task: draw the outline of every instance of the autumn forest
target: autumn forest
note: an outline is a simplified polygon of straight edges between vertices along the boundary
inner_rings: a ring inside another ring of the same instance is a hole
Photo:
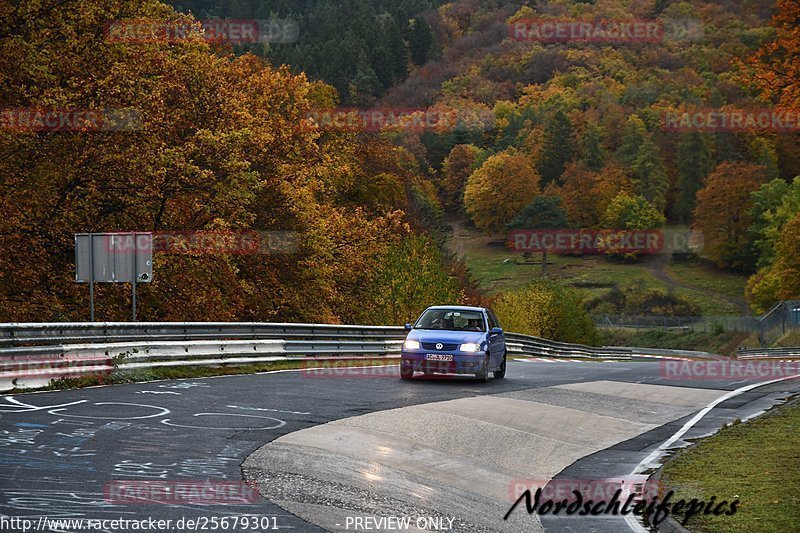
[[[88,289],[75,281],[73,235],[80,232],[141,231],[289,232],[293,248],[259,253],[155,253],[153,283],[141,284],[139,307],[142,321],[293,321],[400,325],[426,306],[441,302],[497,303],[512,324],[524,311],[510,294],[491,295],[480,289],[464,260],[446,246],[454,220],[498,241],[515,228],[650,230],[687,227],[703,237],[702,258],[720,269],[748,277],[743,297],[754,314],[780,300],[800,298],[800,3],[796,0],[623,0],[480,1],[180,0],[164,3],[154,0],[20,0],[0,4],[0,96],[5,117],[0,125],[0,244],[0,321],[86,320]],[[210,19],[270,21],[290,30],[280,39],[225,39],[198,32],[179,38],[110,38],[109,28],[125,20],[195,27]],[[538,21],[610,21],[654,21],[658,39],[552,39],[513,30]],[[529,301],[548,295],[558,328],[532,331],[568,340],[595,341],[585,303],[560,285],[541,280],[516,295]],[[25,128],[9,118],[20,109],[125,111],[133,122],[94,128]],[[364,123],[357,127],[330,127],[315,117],[340,110],[411,110],[439,120],[419,127]],[[129,288],[105,284],[96,290],[99,320],[127,320]],[[631,254],[607,259],[613,264],[644,260]],[[567,318],[556,309],[558,302],[580,309]],[[743,123],[721,124],[712,120],[735,118],[744,109]],[[773,121],[748,120],[765,112]]]

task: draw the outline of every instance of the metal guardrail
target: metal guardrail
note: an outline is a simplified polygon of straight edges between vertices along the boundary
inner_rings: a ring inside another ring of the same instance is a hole
[[[0,349],[0,390],[46,386],[51,380],[94,374],[107,374],[115,370],[132,370],[157,367],[196,366],[238,366],[289,360],[319,360],[331,355],[340,360],[353,356],[397,357],[403,340],[352,340],[348,337],[343,340],[286,340],[278,339],[260,340],[184,341],[153,341],[20,347]]]
[[[603,347],[605,348],[590,347],[583,345],[551,341],[531,336],[513,333],[505,333],[508,353],[516,355],[580,358],[615,357],[624,358],[629,357],[633,354],[633,350],[626,348]]]
[[[404,328],[395,326],[349,326],[322,324],[255,323],[148,323],[144,322],[128,323],[97,322],[89,323],[0,323],[0,347],[12,346],[65,344],[70,343],[102,343],[136,341],[144,339],[168,341],[219,340],[297,339],[341,339],[345,338],[403,339],[405,335]]]
[[[785,348],[770,348],[750,350],[740,350],[738,353],[738,359],[764,359],[787,358],[800,358],[800,348],[796,347],[792,348],[789,347]]]
[[[621,349],[627,349],[635,356],[640,356],[647,357],[651,356],[660,357],[698,358],[705,359],[718,359],[720,355],[708,352],[687,350],[675,349],[642,348],[630,347],[624,348],[618,347]]]
[[[310,324],[239,323],[8,323],[0,325],[0,390],[45,386],[50,380],[112,371],[171,366],[204,366],[245,365],[274,361],[319,359],[321,355],[336,358],[372,356],[396,358],[406,333],[402,327]],[[625,359],[640,355],[710,355],[701,353],[614,347],[599,348],[553,341],[509,332],[505,334],[510,355],[564,358],[593,358],[604,357]]]

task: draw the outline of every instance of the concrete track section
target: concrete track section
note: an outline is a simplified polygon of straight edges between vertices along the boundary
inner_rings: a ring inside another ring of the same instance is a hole
[[[523,508],[502,520],[515,498],[516,486],[541,487],[568,466],[585,457],[693,413],[724,394],[724,390],[702,389],[610,381],[592,381],[504,392],[489,396],[472,396],[382,411],[339,420],[287,434],[255,451],[242,465],[246,477],[258,483],[261,494],[287,511],[329,531],[353,531],[367,524],[383,524],[382,530],[475,531],[544,531],[537,515],[528,515]],[[387,521],[410,517],[408,529]]]

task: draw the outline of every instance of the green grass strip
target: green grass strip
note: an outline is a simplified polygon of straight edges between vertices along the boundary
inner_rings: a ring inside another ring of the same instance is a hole
[[[747,423],[735,423],[726,427],[719,433],[682,452],[665,466],[662,479],[666,489],[676,491],[674,500],[698,498],[707,502],[714,495],[718,500],[741,500],[737,513],[732,516],[699,515],[692,517],[686,527],[694,532],[750,533],[755,532],[800,532],[800,401],[796,400]]]

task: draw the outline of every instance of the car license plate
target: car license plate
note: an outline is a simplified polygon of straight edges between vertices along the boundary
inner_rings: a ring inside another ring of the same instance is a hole
[[[426,354],[426,359],[429,361],[438,361],[449,362],[453,361],[453,355],[449,354]]]

